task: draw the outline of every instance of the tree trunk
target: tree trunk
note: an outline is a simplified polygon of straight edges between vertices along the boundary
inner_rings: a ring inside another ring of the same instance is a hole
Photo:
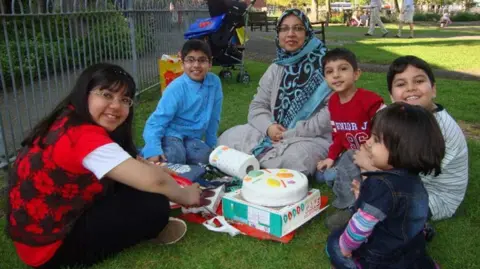
[[[327,8],[326,24],[326,26],[328,26],[331,15],[331,0],[326,0]]]
[[[396,8],[397,13],[401,12],[400,11],[400,7],[398,1],[399,0],[394,0],[395,10]]]
[[[0,0],[0,13],[5,13],[5,0]]]
[[[311,22],[317,22],[319,20],[318,11],[318,0],[311,0],[311,7],[310,18],[309,18]]]

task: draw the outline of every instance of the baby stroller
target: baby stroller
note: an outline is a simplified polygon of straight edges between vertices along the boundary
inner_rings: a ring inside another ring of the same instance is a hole
[[[220,78],[229,79],[233,77],[232,71],[238,67],[240,71],[237,76],[237,81],[246,84],[250,83],[250,76],[245,69],[244,62],[244,54],[245,48],[241,43],[246,41],[245,28],[242,36],[238,36],[237,29],[245,26],[249,10],[257,0],[252,0],[248,7],[245,3],[232,0],[208,0],[207,2],[211,18],[207,18],[199,19],[192,24],[184,35],[185,39],[201,39],[206,41],[211,47],[213,57],[212,62],[212,66],[221,66],[222,70],[219,73]]]

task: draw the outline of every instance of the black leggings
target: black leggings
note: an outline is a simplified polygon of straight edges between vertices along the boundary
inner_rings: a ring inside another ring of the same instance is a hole
[[[162,195],[138,191],[124,185],[117,184],[116,191],[98,201],[79,218],[52,259],[38,268],[47,269],[59,268],[63,266],[90,266],[141,242],[154,238],[161,232],[168,222],[170,210],[168,199]]]

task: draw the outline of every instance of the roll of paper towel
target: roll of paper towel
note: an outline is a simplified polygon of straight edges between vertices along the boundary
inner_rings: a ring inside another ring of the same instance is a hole
[[[225,146],[219,146],[213,150],[209,157],[209,161],[211,165],[216,167],[223,172],[231,176],[234,176],[243,179],[247,175],[249,171],[258,170],[260,167],[258,160],[253,156]]]

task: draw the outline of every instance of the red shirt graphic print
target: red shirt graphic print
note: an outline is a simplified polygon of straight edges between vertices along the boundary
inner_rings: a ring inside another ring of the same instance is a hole
[[[330,98],[328,106],[331,118],[332,130],[332,144],[329,149],[328,158],[335,160],[338,158],[339,154],[346,150],[358,150],[363,143],[370,137],[371,127],[371,121],[375,114],[383,105],[383,99],[375,93],[364,89],[359,88],[355,94],[349,102],[342,104],[340,101],[339,95],[335,92]]]

